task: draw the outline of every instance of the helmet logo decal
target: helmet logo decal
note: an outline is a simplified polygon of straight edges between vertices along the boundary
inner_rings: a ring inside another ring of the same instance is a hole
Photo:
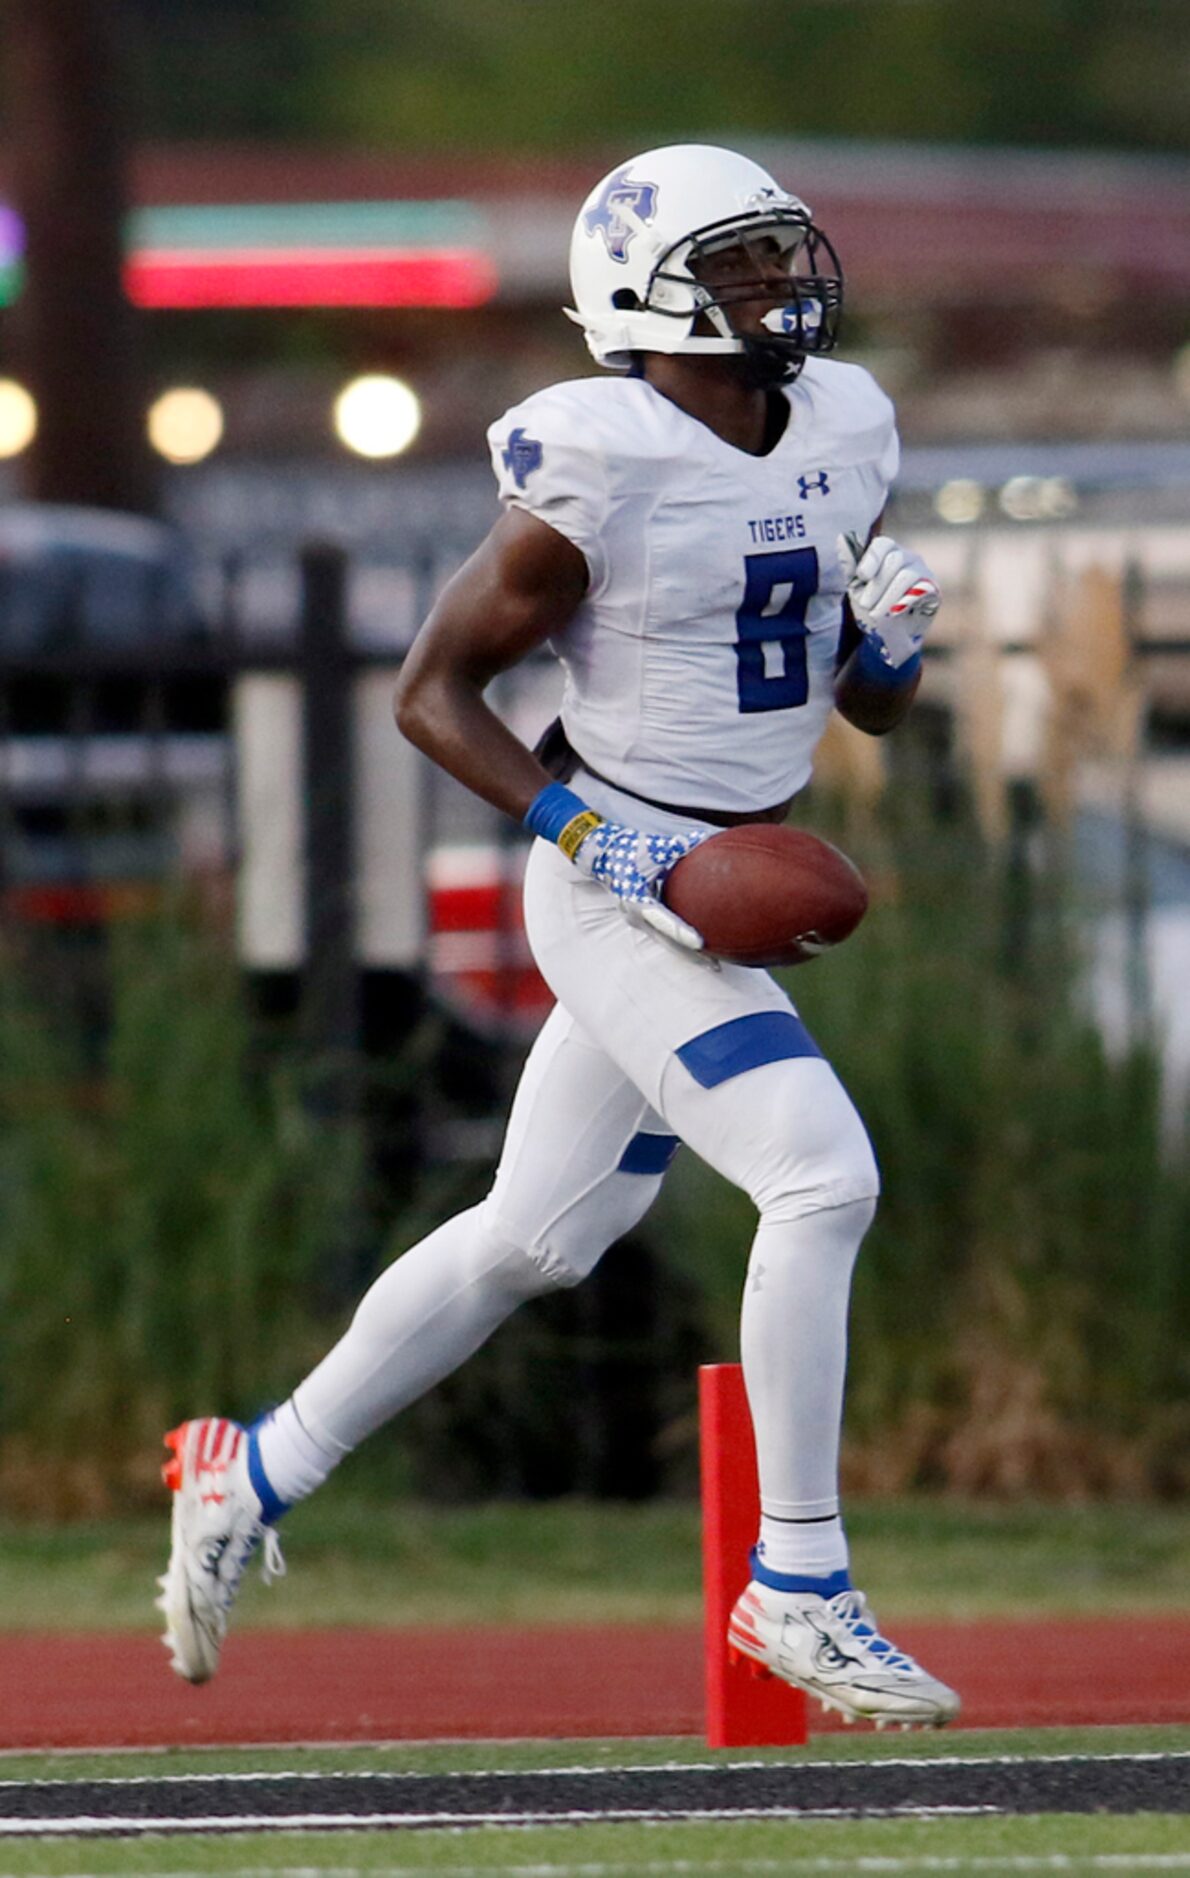
[[[638,231],[636,223],[650,223],[656,214],[658,187],[655,183],[629,180],[626,167],[610,177],[597,203],[583,215],[585,231],[593,237],[598,233],[602,236],[610,258],[620,264],[628,261],[627,249],[633,237]],[[634,220],[626,219],[625,210],[630,212]]]
[[[524,490],[529,475],[542,466],[543,449],[540,441],[528,437],[522,427],[516,427],[510,433],[508,443],[502,453],[503,464],[511,473],[517,487]]]

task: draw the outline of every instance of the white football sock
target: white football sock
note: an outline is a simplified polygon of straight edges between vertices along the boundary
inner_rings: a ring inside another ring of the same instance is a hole
[[[304,1425],[291,1397],[257,1425],[255,1431],[259,1459],[267,1481],[280,1501],[289,1506],[306,1497],[319,1486],[348,1451],[324,1434],[321,1440],[316,1440]]]
[[[762,1514],[757,1547],[758,1557],[769,1570],[789,1576],[827,1578],[848,1567],[849,1560],[847,1541],[840,1516],[806,1522],[786,1522]]]
[[[838,1511],[838,1455],[846,1364],[848,1303],[854,1260],[875,1211],[875,1201],[865,1199],[791,1220],[761,1220],[751,1253],[741,1313],[741,1358],[756,1440],[762,1519],[760,1540],[765,1565],[788,1574],[825,1577],[846,1567],[849,1555]]]

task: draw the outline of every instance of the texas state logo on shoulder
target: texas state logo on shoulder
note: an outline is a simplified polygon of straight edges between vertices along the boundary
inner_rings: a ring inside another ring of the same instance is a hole
[[[517,487],[523,490],[526,486],[527,478],[543,464],[543,446],[539,440],[529,437],[523,428],[518,426],[510,432],[508,442],[502,453],[503,464],[510,472]]]
[[[602,236],[610,258],[618,263],[628,263],[628,247],[640,224],[650,224],[655,217],[659,192],[656,183],[629,179],[626,167],[612,175],[605,185],[598,200],[582,217],[587,234]]]

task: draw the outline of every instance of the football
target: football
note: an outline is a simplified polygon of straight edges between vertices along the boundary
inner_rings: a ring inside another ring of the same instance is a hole
[[[808,962],[848,937],[863,917],[869,899],[863,878],[852,862],[835,847],[807,832],[781,825],[747,823],[713,835],[678,861],[666,877],[662,890],[663,902],[704,936],[707,951],[728,962],[754,967],[787,966]]]

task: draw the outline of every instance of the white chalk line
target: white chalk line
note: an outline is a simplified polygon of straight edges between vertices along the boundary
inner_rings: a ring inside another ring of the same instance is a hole
[[[755,1807],[691,1809],[622,1808],[537,1812],[447,1813],[380,1812],[363,1814],[317,1813],[169,1816],[119,1818],[99,1815],[47,1820],[25,1818],[0,1821],[0,1837],[71,1836],[141,1836],[154,1834],[349,1830],[548,1826],[618,1822],[671,1823],[795,1820],[1001,1816],[1004,1809],[995,1806],[907,1805],[884,1808],[819,1808]]]
[[[927,1769],[984,1767],[1058,1766],[1071,1764],[1127,1762],[1158,1763],[1190,1761],[1190,1750],[1085,1752],[1045,1755],[1027,1754],[874,1757],[870,1759],[696,1762],[678,1761],[624,1764],[453,1770],[356,1770],[348,1767],[317,1771],[306,1769],[163,1773],[123,1776],[118,1775],[0,1779],[0,1792],[7,1788],[90,1786],[133,1788],[147,1785],[245,1783],[281,1780],[319,1782],[333,1778],[360,1781],[493,1780],[589,1778],[642,1774],[772,1771],[781,1767],[802,1770],[868,1770],[886,1767]]]

